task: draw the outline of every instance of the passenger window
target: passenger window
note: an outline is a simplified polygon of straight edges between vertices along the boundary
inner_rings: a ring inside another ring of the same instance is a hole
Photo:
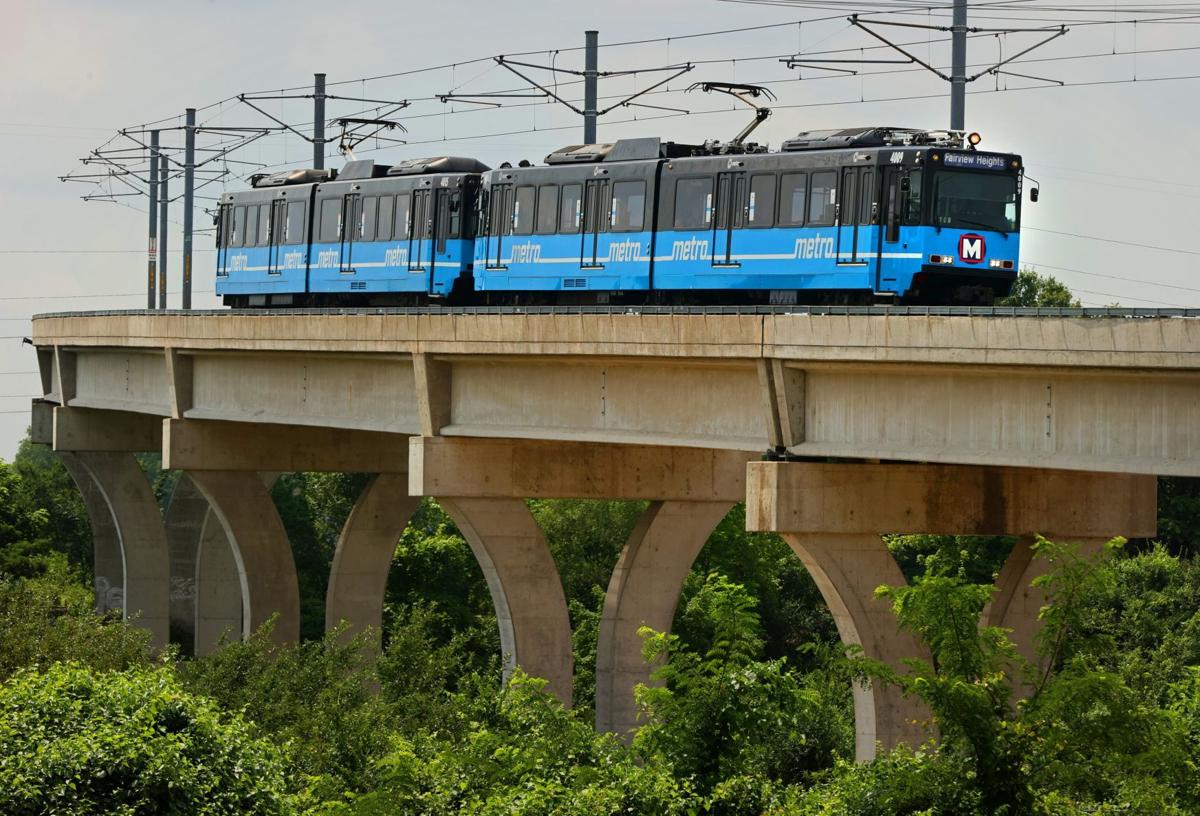
[[[758,175],[751,178],[749,193],[746,209],[746,224],[750,227],[769,227],[773,225],[774,217],[775,187],[775,177],[771,175]]]
[[[405,193],[397,196],[394,221],[395,227],[393,234],[396,239],[405,240],[409,238],[411,198],[411,194]]]
[[[536,230],[537,234],[549,234],[555,232],[557,221],[558,185],[545,185],[538,188]]]
[[[807,202],[808,175],[804,173],[791,173],[783,175],[781,179],[779,203],[779,225],[798,226],[803,225]]]
[[[614,183],[610,214],[610,222],[613,231],[641,231],[644,224],[646,186],[644,181],[623,181]]]
[[[908,225],[916,225],[921,223],[922,217],[922,186],[923,174],[921,170],[915,169],[909,172],[909,191],[903,203],[903,224]]]
[[[377,214],[378,197],[370,196],[361,199],[358,229],[358,238],[364,241],[373,241],[375,237],[375,222]]]
[[[395,200],[393,196],[387,195],[379,198],[379,204],[376,234],[376,240],[389,240],[392,236],[392,230],[394,203]]]
[[[559,232],[566,233],[576,233],[580,230],[582,210],[582,185],[574,184],[562,186],[562,193],[559,224]]]
[[[298,201],[288,203],[284,239],[285,244],[298,244],[303,242],[305,225],[305,203]]]
[[[320,219],[320,229],[319,233],[321,242],[329,243],[339,241],[340,218],[342,205],[340,198],[329,198],[321,202]]]
[[[832,225],[835,219],[836,205],[836,171],[813,173],[809,197],[808,224],[813,226]]]
[[[233,225],[230,231],[229,236],[228,246],[234,247],[238,247],[242,246],[245,227],[246,209],[244,206],[238,206],[233,209]]]
[[[521,186],[516,189],[514,209],[512,215],[512,234],[519,235],[530,235],[533,231],[534,219],[535,188],[531,186]]]
[[[877,193],[874,187],[872,171],[866,170],[862,176],[860,194],[861,206],[859,224],[865,225],[877,223],[877,218],[873,217],[878,213],[877,200]]]
[[[705,229],[711,227],[713,210],[713,183],[711,178],[679,179],[676,184],[674,225],[675,229]]]
[[[257,246],[258,222],[258,212],[259,208],[256,206],[248,206],[246,210],[245,235],[244,246],[249,247]]]
[[[259,207],[258,232],[258,236],[257,245],[264,246],[269,243],[270,231],[270,224],[271,204],[266,204]]]

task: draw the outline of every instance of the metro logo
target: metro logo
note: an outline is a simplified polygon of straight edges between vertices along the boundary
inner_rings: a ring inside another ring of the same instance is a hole
[[[972,264],[982,263],[986,254],[985,238],[977,234],[964,234],[959,238],[958,252],[960,260],[965,263]]]

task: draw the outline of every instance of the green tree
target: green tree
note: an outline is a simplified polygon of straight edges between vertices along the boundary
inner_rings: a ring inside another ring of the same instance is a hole
[[[1067,286],[1049,274],[1045,275],[1040,274],[1030,267],[1024,267],[1019,273],[1008,296],[997,301],[997,305],[1006,306],[1047,307],[1080,307],[1080,303],[1073,295]]]
[[[97,672],[73,663],[57,664],[44,673],[24,669],[0,687],[0,812],[16,816],[51,813],[68,815],[169,813],[186,814],[282,814],[290,811],[283,789],[283,766],[278,751],[265,741],[252,736],[250,726],[235,714],[221,715],[212,702],[185,693],[167,667],[130,669],[123,672]]]

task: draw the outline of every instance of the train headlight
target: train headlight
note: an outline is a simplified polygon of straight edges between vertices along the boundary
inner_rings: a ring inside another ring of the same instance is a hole
[[[930,262],[934,264],[952,264],[954,260],[953,256],[947,255],[935,255],[930,255]]]
[[[980,134],[976,132],[973,132],[968,135],[967,140],[969,144],[973,147],[977,146],[982,140],[982,138]]]
[[[1010,260],[993,259],[989,261],[989,266],[994,269],[999,269],[1010,270],[1014,268],[1014,262]]]

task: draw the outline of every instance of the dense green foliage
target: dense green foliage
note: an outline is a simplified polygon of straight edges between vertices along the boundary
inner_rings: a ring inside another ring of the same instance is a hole
[[[1020,270],[1008,297],[997,300],[997,305],[1035,307],[1080,307],[1080,302],[1072,294],[1069,288],[1051,275],[1043,275],[1027,267]]]
[[[1160,482],[1160,543],[1132,542],[1089,560],[1068,543],[1041,542],[1040,557],[1051,559],[1041,658],[1026,664],[1001,630],[977,626],[994,578],[1012,545],[1012,539],[897,535],[887,541],[909,583],[881,590],[900,622],[928,645],[931,657],[900,672],[843,654],[829,611],[799,560],[779,537],[744,533],[744,511],[738,507],[717,527],[687,578],[670,633],[644,631],[646,658],[656,666],[654,683],[640,690],[641,727],[630,745],[592,728],[595,654],[604,594],[614,563],[645,505],[625,502],[531,501],[560,571],[574,629],[576,706],[569,711],[543,692],[543,681],[519,674],[502,684],[496,621],[484,577],[451,518],[433,501],[424,501],[396,548],[388,583],[382,651],[323,628],[324,589],[336,541],[366,476],[285,473],[271,491],[295,550],[302,597],[304,641],[289,647],[274,644],[269,628],[204,658],[149,653],[146,633],[132,625],[92,613],[86,515],[64,469],[41,448],[25,444],[13,465],[0,463],[0,813],[564,814],[696,814],[802,816],[1185,814],[1200,810],[1200,482],[1169,478]],[[894,683],[926,704],[934,726],[929,743],[884,753],[870,764],[853,763],[852,682]],[[142,463],[164,503],[174,478],[149,457]]]

